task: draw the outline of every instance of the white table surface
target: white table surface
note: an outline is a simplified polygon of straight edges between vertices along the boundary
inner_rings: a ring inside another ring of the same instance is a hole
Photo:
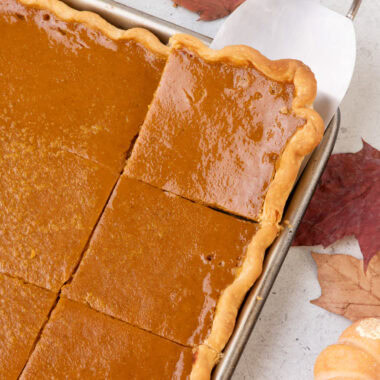
[[[265,380],[299,380],[312,379],[313,364],[319,352],[328,345],[336,341],[341,332],[350,324],[345,318],[335,315],[309,303],[309,300],[316,298],[320,295],[320,288],[317,279],[316,267],[310,255],[311,248],[296,247],[291,249],[262,312],[260,319],[253,332],[233,377],[234,380],[252,379]],[[378,0],[364,0],[355,22],[358,50],[356,68],[350,88],[341,106],[342,116],[341,130],[335,148],[335,152],[355,152],[361,148],[361,137],[380,150],[380,8]],[[223,21],[205,22],[197,21],[198,16],[181,8],[174,8],[170,0],[117,0],[125,4],[212,37],[216,32]],[[350,254],[360,258],[360,250],[355,238],[345,238],[324,251],[320,246],[312,249],[318,252]],[[349,8],[350,0],[322,0],[323,4],[343,13]]]

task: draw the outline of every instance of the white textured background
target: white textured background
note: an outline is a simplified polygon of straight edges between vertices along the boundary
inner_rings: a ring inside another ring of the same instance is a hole
[[[316,267],[310,255],[310,248],[292,248],[284,264],[238,366],[235,372],[234,380],[252,379],[265,380],[301,380],[312,379],[312,371],[315,358],[324,347],[336,341],[342,330],[350,324],[347,320],[323,310],[309,303],[311,299],[316,298],[321,294],[317,279]],[[364,0],[355,21],[358,49],[356,68],[350,88],[341,106],[342,120],[340,133],[334,152],[355,152],[361,148],[361,137],[380,150],[380,2],[376,0]],[[223,20],[206,23],[197,21],[197,16],[181,8],[174,8],[170,0],[117,0],[125,4],[212,37],[217,31]],[[355,238],[347,238],[335,244],[324,252],[345,253],[360,257],[360,251]],[[343,13],[349,8],[350,0],[323,0],[322,3],[330,8]],[[314,251],[323,252],[319,247],[314,247]]]

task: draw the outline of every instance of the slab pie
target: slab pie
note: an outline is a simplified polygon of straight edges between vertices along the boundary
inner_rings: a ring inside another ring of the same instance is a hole
[[[318,144],[323,132],[323,121],[311,107],[316,93],[316,82],[309,68],[297,60],[270,61],[255,50],[244,46],[230,46],[218,51],[211,50],[195,38],[187,35],[174,35],[167,47],[148,31],[139,28],[123,31],[112,26],[95,14],[73,10],[59,0],[2,0],[0,4],[0,255],[0,297],[6,300],[0,305],[0,319],[5,321],[0,329],[4,342],[0,352],[0,364],[10,361],[10,378],[65,378],[208,379],[233,331],[239,308],[246,294],[261,273],[265,250],[271,245],[279,230],[284,206],[304,157]],[[9,324],[14,311],[16,324]],[[14,356],[9,352],[22,347]]]

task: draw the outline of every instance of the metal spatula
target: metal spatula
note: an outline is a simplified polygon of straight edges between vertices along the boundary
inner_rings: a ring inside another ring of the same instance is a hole
[[[352,21],[361,3],[361,0],[354,0],[347,15],[343,16],[321,5],[313,0],[247,0],[227,18],[210,46],[218,49],[228,45],[243,44],[252,46],[271,59],[292,58],[301,60],[311,68],[315,75],[318,83],[318,94],[314,107],[321,115],[327,125],[335,113],[348,88],[353,73],[356,54],[356,44],[354,28]]]

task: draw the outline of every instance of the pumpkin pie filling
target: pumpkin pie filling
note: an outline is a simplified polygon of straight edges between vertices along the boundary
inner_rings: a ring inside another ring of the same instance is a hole
[[[291,111],[295,85],[271,80],[250,64],[239,65],[227,60],[208,61],[186,46],[172,49],[159,86],[127,166],[128,175],[192,200],[200,202],[255,220],[259,219],[265,196],[274,174],[276,163],[287,142],[297,129],[305,124],[305,120],[294,115]]]
[[[59,302],[46,325],[39,341],[24,370],[20,379],[121,379],[186,379],[191,371],[192,359],[192,353],[191,349],[166,340],[90,309],[86,306],[63,298]]]
[[[16,0],[1,0],[0,7],[0,123],[38,137],[46,145],[64,149],[107,166],[119,172],[124,165],[126,154],[143,121],[157,85],[166,60],[163,53],[150,50],[141,43],[132,38],[115,40],[110,38],[101,31],[89,27],[83,23],[64,21],[48,10],[27,6]]]
[[[0,274],[0,364],[0,378],[4,380],[19,378],[18,377],[26,363],[41,328],[45,322],[56,298],[56,294],[32,285],[25,284],[23,281]]]
[[[210,331],[214,317],[216,305],[221,293],[234,279],[238,268],[244,259],[246,248],[258,228],[256,224],[240,220],[227,215],[161,191],[151,186],[123,176],[116,189],[99,223],[90,245],[71,284],[62,291],[65,296],[87,304],[100,311],[184,345],[196,346],[204,341]]]
[[[76,265],[117,179],[118,173],[66,151],[47,148],[32,141],[24,133],[9,133],[7,126],[0,123],[0,272],[9,274],[45,288],[57,291],[70,276]]]

